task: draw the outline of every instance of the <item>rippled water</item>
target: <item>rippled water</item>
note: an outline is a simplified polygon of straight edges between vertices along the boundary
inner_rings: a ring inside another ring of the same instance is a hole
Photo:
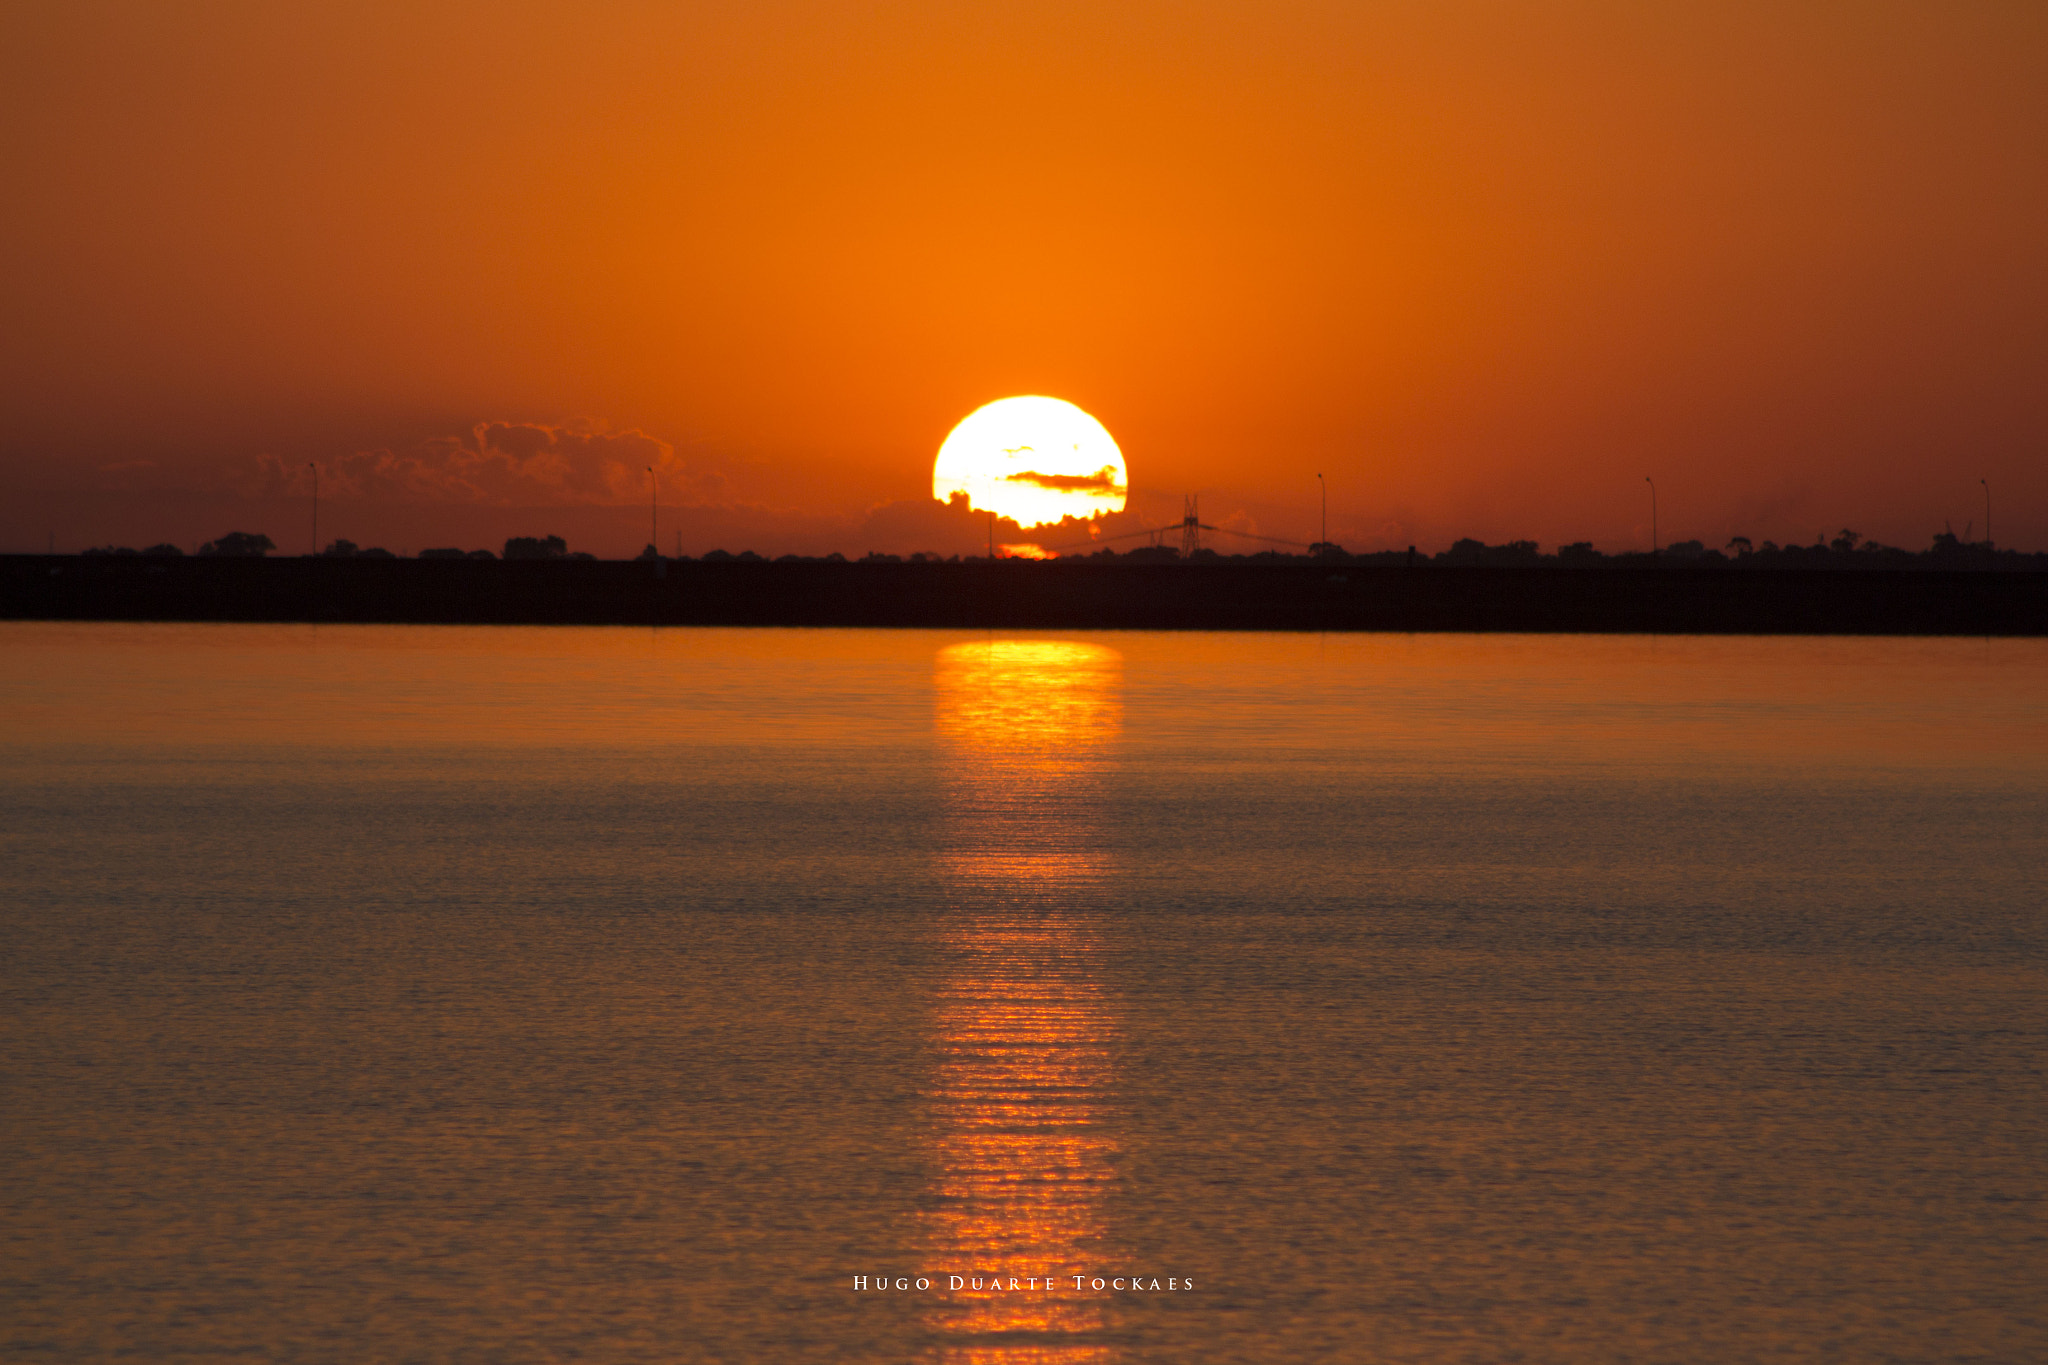
[[[2047,1356],[2048,642],[1118,634],[1001,638],[942,632],[536,630],[38,625],[0,623],[0,895],[4,895],[0,1341],[18,1359],[1129,1361],[2028,1360]]]

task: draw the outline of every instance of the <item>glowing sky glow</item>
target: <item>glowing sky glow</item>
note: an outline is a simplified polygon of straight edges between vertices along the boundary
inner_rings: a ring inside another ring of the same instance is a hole
[[[977,409],[954,428],[940,448],[933,469],[933,496],[942,502],[963,491],[975,509],[993,511],[1029,527],[1071,516],[1083,518],[1125,509],[1128,480],[1123,454],[1102,424],[1080,408],[1056,397],[1023,396],[1001,399]]]
[[[1306,544],[1326,534],[1350,551],[1443,550],[1460,537],[1648,551],[1654,475],[1660,538],[1810,544],[1845,530],[1917,550],[1945,529],[1981,536],[1988,490],[2000,545],[2048,549],[2048,79],[2048,7],[2039,0],[1747,0],[1659,7],[1624,0],[966,5],[936,1],[352,0],[346,5],[87,0],[10,6],[0,61],[0,160],[19,193],[0,217],[7,327],[0,330],[0,552],[201,542],[244,529],[306,553],[316,463],[323,537],[414,551],[550,533],[607,558],[641,552],[655,467],[665,552],[986,554],[992,527],[930,503],[932,452],[952,422],[1003,394],[1063,394],[1104,416],[1147,477],[1103,538],[1177,520],[1196,489],[1206,520]],[[1014,485],[976,491],[1028,521],[1122,501]]]

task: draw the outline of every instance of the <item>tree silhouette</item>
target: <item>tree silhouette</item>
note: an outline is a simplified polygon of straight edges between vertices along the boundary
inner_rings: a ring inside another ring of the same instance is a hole
[[[567,554],[567,543],[559,536],[550,535],[544,538],[526,537],[511,537],[504,544],[503,559],[548,560],[565,558]]]
[[[266,534],[235,531],[202,545],[198,553],[203,556],[228,557],[261,557],[277,547]]]

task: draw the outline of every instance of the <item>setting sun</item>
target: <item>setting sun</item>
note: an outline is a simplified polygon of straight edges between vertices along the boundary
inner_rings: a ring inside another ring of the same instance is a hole
[[[1126,466],[1119,448],[1099,421],[1071,403],[1040,395],[1002,398],[975,411],[956,426],[938,451],[933,473],[933,494],[940,502],[964,492],[973,507],[1008,517],[1026,528],[1072,516],[1081,518],[1124,510],[1127,488]]]

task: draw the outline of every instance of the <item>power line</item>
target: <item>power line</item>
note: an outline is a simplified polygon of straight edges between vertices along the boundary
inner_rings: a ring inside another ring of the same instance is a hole
[[[1261,535],[1232,528],[1201,522],[1194,513],[1194,503],[1191,495],[1187,504],[1189,512],[1180,522],[1090,540],[1046,548],[1053,553],[1096,546],[1106,546],[1116,542],[1178,531],[1183,534],[1183,552],[1187,553],[1188,538],[1192,531],[1205,530],[1300,549],[1313,549],[1311,545],[1282,538]],[[1199,536],[1193,541],[1199,549]]]

